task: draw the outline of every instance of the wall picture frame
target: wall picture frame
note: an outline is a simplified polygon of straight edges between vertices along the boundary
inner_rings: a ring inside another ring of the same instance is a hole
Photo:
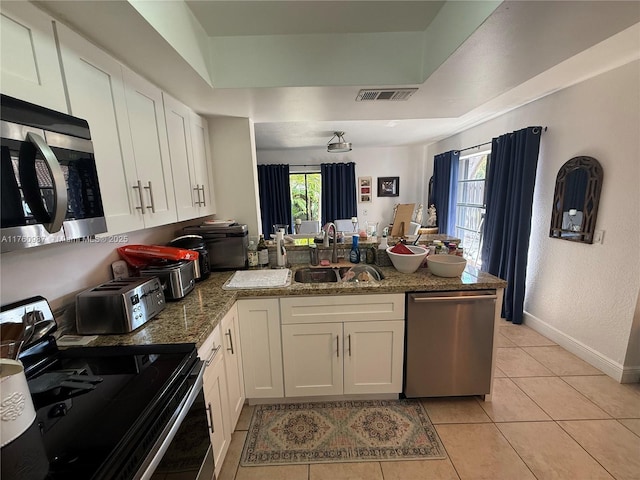
[[[378,184],[377,197],[395,197],[399,196],[399,177],[378,177]]]
[[[372,194],[372,177],[358,177],[358,203],[370,203]]]

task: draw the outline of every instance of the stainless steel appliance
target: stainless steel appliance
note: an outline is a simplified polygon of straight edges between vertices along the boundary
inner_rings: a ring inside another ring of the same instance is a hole
[[[139,270],[140,277],[156,277],[160,280],[164,293],[165,300],[178,300],[183,298],[195,288],[195,266],[196,262],[189,260],[170,262],[148,266]]]
[[[187,249],[195,251],[199,254],[197,263],[195,265],[195,278],[197,282],[208,278],[210,274],[208,250],[207,249],[203,237],[199,235],[183,235],[172,240],[167,244],[173,247]]]
[[[407,398],[422,397],[482,395],[490,393],[496,293],[494,290],[472,290],[468,291],[413,293],[407,295],[407,308],[404,393]]]
[[[211,271],[222,270],[235,270],[248,268],[248,230],[247,225],[234,223],[230,225],[222,224],[205,224],[198,226],[185,227],[183,230],[184,234],[198,235],[202,236],[207,248],[209,260],[209,266]]]
[[[46,333],[39,338],[33,337],[20,356],[37,416],[31,429],[1,449],[0,472],[2,480],[48,479],[124,480],[164,478],[170,473],[185,479],[213,479],[214,466],[210,443],[207,411],[205,407],[202,387],[204,364],[198,357],[194,344],[183,344],[101,347],[76,347],[59,350],[51,332],[55,331],[55,321],[49,313],[44,313],[51,326],[39,330]],[[36,308],[28,300],[1,307],[0,321],[4,323],[5,315],[19,316]],[[33,449],[37,445],[45,451],[37,454]]]
[[[83,291],[76,296],[76,326],[79,334],[109,334],[128,333],[138,328],[162,311],[165,306],[165,298],[160,280],[156,277],[130,277],[107,282],[96,287]]]
[[[0,176],[1,184],[1,234],[0,251],[4,252],[62,241],[87,238],[107,231],[89,128],[86,121],[1,94],[0,126],[1,142]]]

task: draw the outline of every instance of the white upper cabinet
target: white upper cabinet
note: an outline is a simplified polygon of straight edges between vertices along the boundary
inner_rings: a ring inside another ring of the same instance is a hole
[[[192,112],[190,119],[194,159],[194,166],[196,178],[200,192],[199,200],[199,215],[203,216],[215,213],[215,198],[213,188],[213,176],[209,138],[208,122],[200,116]]]
[[[63,25],[58,25],[58,31],[62,62],[65,74],[72,115],[86,119],[89,123],[94,149],[104,209],[109,233],[114,234],[141,229],[145,227],[143,215],[136,209],[141,199],[131,186],[136,183],[138,177],[133,152],[121,65],[111,57]]]
[[[176,222],[177,218],[167,135],[161,90],[124,66],[125,94],[136,168],[138,175],[137,182],[131,186],[140,197],[138,209],[144,216],[145,228]]]
[[[178,220],[182,221],[214,213],[209,172],[209,156],[208,133],[206,121],[183,104],[163,92],[163,96],[169,146]]]
[[[52,18],[27,2],[4,1],[1,5],[0,18],[1,69],[0,84],[2,93],[58,111],[67,113],[67,108],[62,77],[57,55]]]

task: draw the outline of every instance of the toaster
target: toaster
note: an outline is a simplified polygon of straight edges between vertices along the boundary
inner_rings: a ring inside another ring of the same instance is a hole
[[[163,310],[165,306],[165,299],[163,290],[160,280],[156,277],[131,277],[122,279],[113,280],[79,293],[76,297],[76,325],[78,334],[117,334],[128,333],[140,327]]]
[[[195,262],[190,260],[184,260],[173,262],[166,262],[161,264],[148,266],[139,270],[139,275],[145,277],[151,277],[155,276],[159,278],[163,289],[166,300],[177,300],[181,299],[194,289],[195,283]]]

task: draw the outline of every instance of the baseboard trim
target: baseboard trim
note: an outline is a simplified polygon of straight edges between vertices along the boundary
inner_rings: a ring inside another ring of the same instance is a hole
[[[524,314],[524,324],[550,339],[620,383],[637,383],[640,379],[640,366],[630,367],[626,367],[614,361],[579,341],[559,330],[533,315],[525,311]]]
[[[304,403],[311,402],[334,401],[365,400],[396,400],[400,397],[398,393],[393,394],[390,393],[386,394],[361,394],[341,395],[319,396],[292,397],[280,398],[255,398],[247,399],[247,403],[250,405],[275,404],[280,403]]]

